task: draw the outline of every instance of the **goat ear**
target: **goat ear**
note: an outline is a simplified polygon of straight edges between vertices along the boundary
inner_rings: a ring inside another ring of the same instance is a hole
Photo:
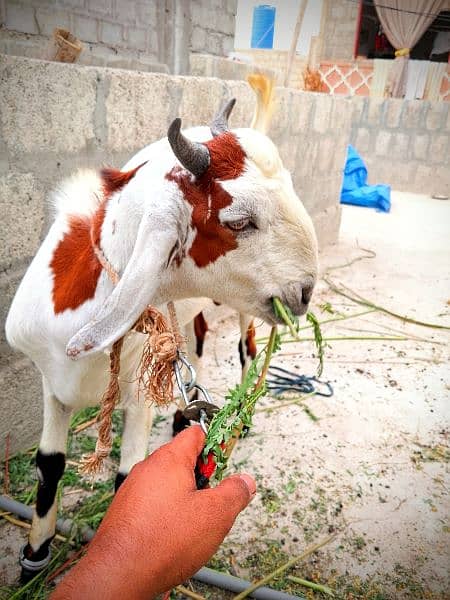
[[[170,261],[171,253],[178,240],[178,235],[175,219],[172,227],[168,226],[166,218],[162,223],[155,223],[155,219],[145,215],[141,222],[133,252],[122,276],[112,293],[100,308],[92,321],[88,323],[71,338],[66,348],[67,355],[74,360],[106,349],[130,330],[147,305],[151,303],[160,285],[162,275]]]

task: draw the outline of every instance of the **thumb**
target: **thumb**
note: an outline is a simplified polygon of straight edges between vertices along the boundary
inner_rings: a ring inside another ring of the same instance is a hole
[[[210,495],[215,496],[215,501],[219,503],[223,507],[223,511],[234,518],[247,506],[256,494],[256,484],[254,478],[247,474],[238,474],[227,477],[217,486],[209,490]]]

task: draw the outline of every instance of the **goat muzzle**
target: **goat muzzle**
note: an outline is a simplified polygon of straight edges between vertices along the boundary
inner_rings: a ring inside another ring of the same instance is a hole
[[[299,281],[292,282],[283,289],[283,296],[286,303],[295,315],[303,315],[307,312],[314,288],[315,280],[312,276],[306,276]]]

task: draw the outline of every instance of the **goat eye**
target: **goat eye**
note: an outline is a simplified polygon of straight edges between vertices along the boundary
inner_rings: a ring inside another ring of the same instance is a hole
[[[236,231],[241,231],[251,226],[251,222],[249,218],[244,218],[246,219],[242,219],[235,221],[228,222],[227,225],[231,230]]]

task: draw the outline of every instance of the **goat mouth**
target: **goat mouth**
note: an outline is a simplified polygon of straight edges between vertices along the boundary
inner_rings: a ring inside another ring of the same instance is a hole
[[[282,318],[279,317],[275,312],[273,301],[273,297],[271,297],[265,302],[263,311],[261,311],[260,317],[267,323],[272,326],[277,325],[283,325],[285,324]]]

